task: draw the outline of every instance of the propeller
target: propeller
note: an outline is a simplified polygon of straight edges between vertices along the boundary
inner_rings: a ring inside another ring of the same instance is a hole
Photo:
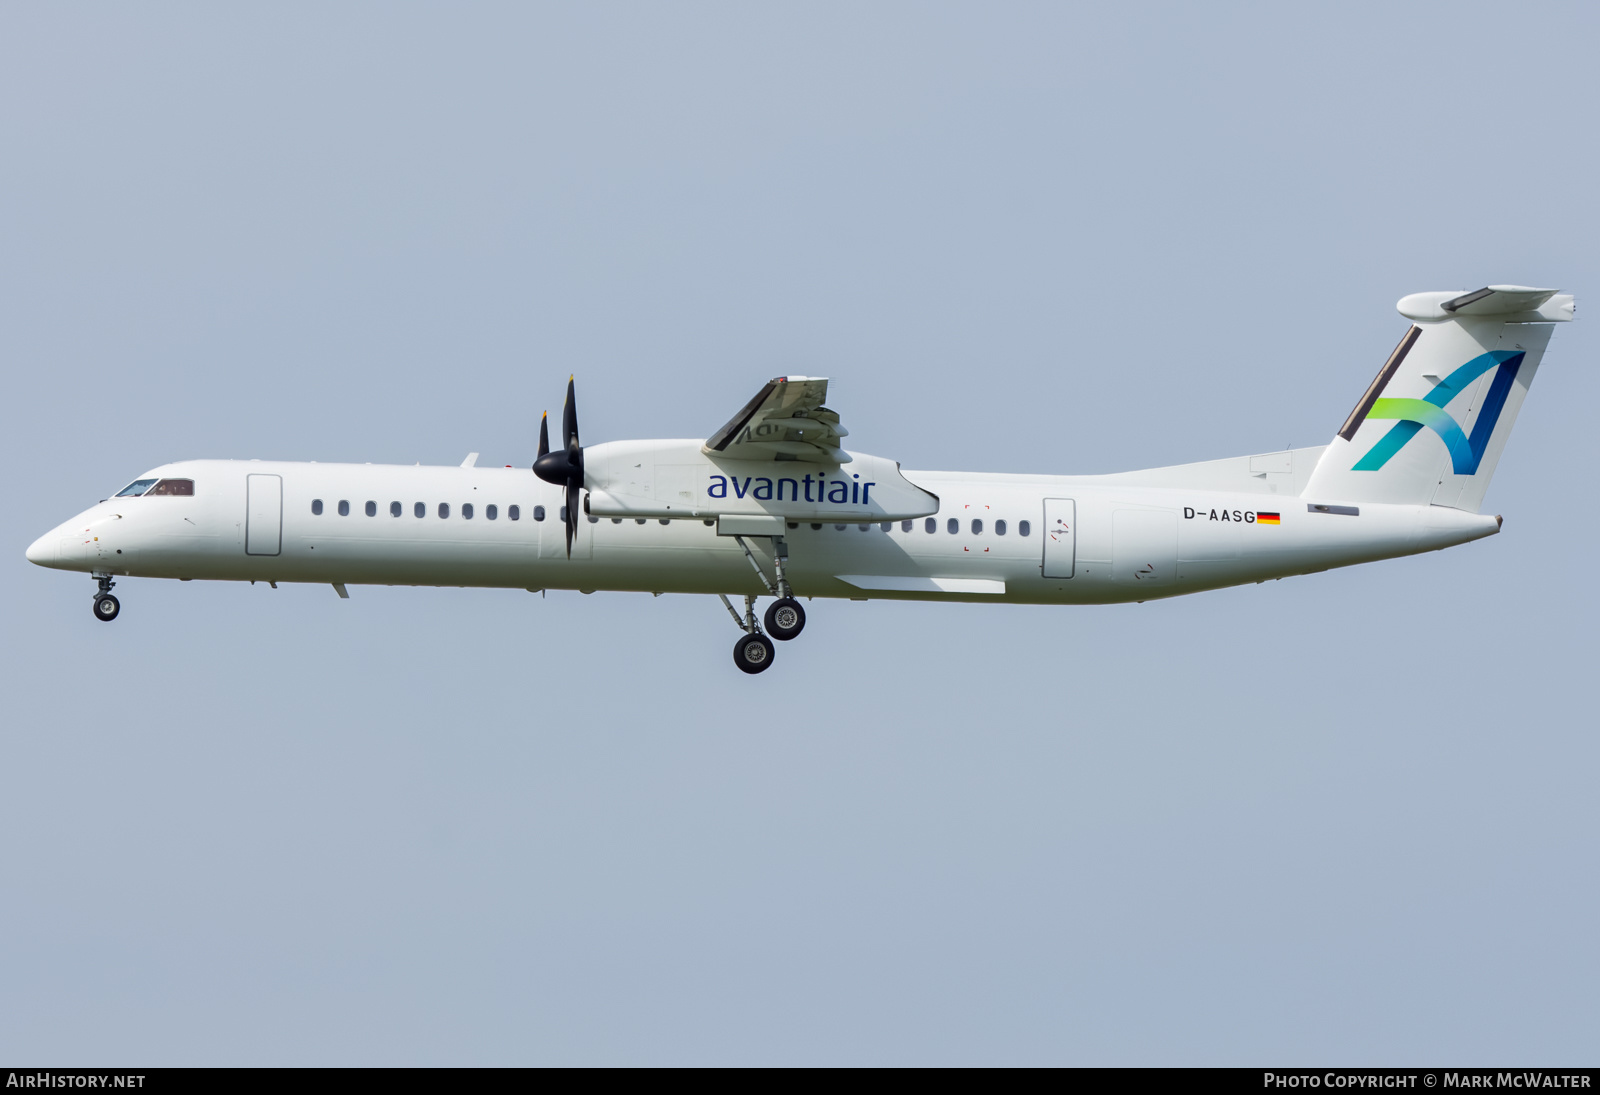
[[[583,455],[579,439],[575,400],[575,380],[570,377],[563,410],[563,444],[561,450],[551,451],[549,443],[548,416],[547,411],[541,420],[538,454],[532,470],[545,482],[565,487],[566,547],[569,560],[578,520],[577,501],[584,482]]]

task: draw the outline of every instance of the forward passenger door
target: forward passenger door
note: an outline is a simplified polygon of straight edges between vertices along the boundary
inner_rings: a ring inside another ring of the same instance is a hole
[[[270,474],[249,474],[247,478],[247,505],[245,539],[245,554],[260,556],[278,556],[281,551],[282,519],[282,476]]]

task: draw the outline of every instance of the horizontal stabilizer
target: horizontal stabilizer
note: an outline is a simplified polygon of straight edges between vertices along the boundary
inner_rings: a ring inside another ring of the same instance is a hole
[[[1569,322],[1574,316],[1574,298],[1570,295],[1558,295],[1558,290],[1509,285],[1496,285],[1469,292],[1465,291],[1426,292],[1409,295],[1397,303],[1398,311],[1407,318],[1425,322],[1459,318],[1494,317],[1502,322]]]

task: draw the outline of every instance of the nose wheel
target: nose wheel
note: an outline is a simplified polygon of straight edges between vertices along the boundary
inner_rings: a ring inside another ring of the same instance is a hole
[[[120,602],[110,591],[114,584],[110,576],[98,576],[99,589],[94,600],[93,611],[96,618],[105,622],[109,622],[115,619],[120,611]]]

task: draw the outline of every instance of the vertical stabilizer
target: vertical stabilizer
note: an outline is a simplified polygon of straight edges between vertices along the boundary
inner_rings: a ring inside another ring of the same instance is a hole
[[[1303,495],[1316,500],[1440,505],[1477,512],[1555,324],[1573,318],[1573,297],[1546,290],[1515,286],[1494,286],[1470,293],[1441,292],[1414,294],[1399,301],[1399,312],[1414,322],[1317,464]]]

